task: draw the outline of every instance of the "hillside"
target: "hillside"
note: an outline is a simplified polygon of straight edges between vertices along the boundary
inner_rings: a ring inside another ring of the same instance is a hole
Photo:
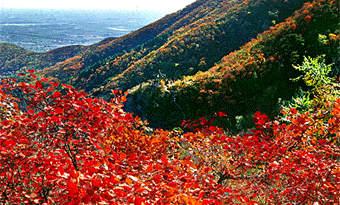
[[[11,64],[11,62],[16,61],[17,64],[19,64],[18,67],[21,67],[22,64],[26,64],[26,61],[22,59],[24,55],[26,59],[29,56],[33,56],[36,54],[35,53],[24,49],[18,46],[17,46],[10,44],[4,43],[0,43],[0,62],[1,74],[12,74],[13,71],[17,69],[16,68],[12,68],[9,64]]]
[[[159,70],[170,79],[177,79],[184,75],[192,75],[199,71],[205,71],[219,61],[225,55],[235,50],[258,34],[269,28],[273,23],[282,21],[291,14],[296,9],[302,6],[303,1],[268,1],[264,2],[254,1],[245,1],[207,1],[204,9],[200,8],[199,12],[204,15],[199,19],[187,26],[183,26],[170,34],[167,41],[156,50],[145,53],[145,49],[130,56],[136,56],[133,64],[126,66],[124,70],[120,75],[113,77],[106,89],[109,87],[116,87],[124,90],[153,78],[158,74]],[[117,67],[121,68],[123,66],[118,62]]]
[[[125,90],[154,78],[160,70],[169,78],[176,79],[184,75],[192,75],[201,70],[205,71],[216,63],[225,55],[247,42],[261,32],[269,28],[273,23],[282,21],[296,10],[301,7],[304,1],[270,1],[262,2],[251,0],[225,1],[219,0],[210,0],[206,1],[197,1],[182,10],[167,16],[137,31],[104,45],[95,47],[84,54],[45,70],[43,75],[54,77],[94,95],[109,99],[110,88]]]
[[[275,25],[243,46],[238,50],[227,55],[219,62],[206,72],[200,72],[193,76],[188,76],[176,81],[163,76],[153,82],[146,83],[133,89],[127,104],[127,109],[148,120],[151,125],[157,127],[169,127],[179,126],[184,119],[196,119],[206,116],[212,116],[214,112],[224,111],[229,117],[223,120],[222,124],[235,130],[237,123],[252,124],[252,115],[258,110],[272,117],[276,116],[280,110],[280,103],[286,99],[290,99],[298,87],[300,83],[293,83],[290,79],[298,76],[300,73],[291,66],[301,64],[304,56],[316,57],[325,54],[327,63],[334,63],[332,75],[338,75],[340,62],[339,53],[339,12],[336,1],[325,1],[319,0],[312,3],[306,3],[303,8],[296,11],[292,17],[287,18],[285,22]],[[215,50],[210,51],[215,54]]]
[[[327,54],[327,62],[337,62],[338,28],[337,9],[335,1],[317,1],[318,3],[307,4],[301,9],[306,0],[236,0],[232,1],[220,0],[199,0],[181,10],[120,38],[109,38],[91,46],[67,47],[40,54],[21,50],[13,57],[4,57],[3,71],[9,70],[13,71],[23,67],[38,69],[50,67],[42,70],[40,74],[58,81],[69,84],[93,96],[108,100],[112,98],[111,89],[118,89],[132,92],[126,104],[126,109],[149,121],[151,126],[169,128],[179,125],[185,119],[196,119],[203,116],[208,116],[217,111],[224,111],[229,115],[228,123],[233,126],[241,115],[244,122],[257,110],[264,111],[272,117],[278,113],[278,102],[291,97],[298,85],[292,83],[289,79],[299,74],[291,65],[301,63],[304,55],[317,56],[323,54]],[[321,9],[314,9],[315,4],[319,5]],[[17,52],[13,47],[8,53]],[[322,24],[327,21],[327,25]]]
[[[38,70],[52,66],[60,62],[62,62],[84,51],[87,48],[84,46],[69,46],[56,49],[43,53],[38,53],[31,51],[29,51],[15,45],[6,43],[0,43],[0,74],[5,75],[9,75],[17,72],[22,69],[34,69]]]
[[[70,79],[70,76],[74,76],[71,78],[76,78],[77,75],[89,75],[86,73],[92,73],[99,66],[104,64],[108,61],[124,54],[130,51],[137,46],[142,45],[148,42],[158,43],[163,41],[162,37],[158,37],[163,31],[172,29],[172,27],[176,27],[175,23],[180,21],[184,18],[187,18],[188,13],[203,5],[205,1],[198,1],[177,12],[169,15],[167,15],[163,18],[140,29],[132,32],[131,33],[116,39],[104,40],[105,43],[95,44],[88,47],[89,49],[84,53],[73,58],[44,70],[42,73],[46,76],[53,77],[60,80],[71,83],[75,79]],[[191,24],[192,18],[182,23],[185,24]]]

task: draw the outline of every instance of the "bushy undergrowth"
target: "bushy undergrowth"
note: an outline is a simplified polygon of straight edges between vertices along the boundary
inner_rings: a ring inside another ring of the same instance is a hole
[[[204,119],[196,122],[196,130],[192,132],[156,130],[150,134],[139,118],[135,118],[122,110],[122,104],[126,99],[125,94],[118,91],[112,91],[116,97],[110,102],[91,98],[69,86],[51,82],[46,79],[38,79],[32,71],[28,74],[19,74],[23,77],[2,80],[0,98],[1,112],[0,135],[0,201],[5,204],[189,204],[335,204],[339,202],[340,192],[340,136],[340,98],[313,112],[298,113],[294,107],[290,109],[285,123],[270,119],[264,114],[257,112],[254,116],[254,129],[248,134],[233,136]],[[60,92],[54,90],[60,86],[63,87]],[[222,118],[225,113],[217,113]]]

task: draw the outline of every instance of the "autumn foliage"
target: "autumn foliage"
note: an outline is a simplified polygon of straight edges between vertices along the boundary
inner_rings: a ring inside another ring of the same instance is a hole
[[[255,128],[251,133],[237,136],[230,136],[222,129],[205,122],[199,123],[204,127],[194,132],[189,132],[156,130],[150,133],[141,120],[123,111],[121,102],[126,93],[113,91],[116,97],[110,102],[91,98],[70,86],[60,84],[37,78],[32,70],[26,74],[19,74],[18,78],[2,79],[0,95],[1,114],[0,133],[0,202],[7,204],[197,204],[284,204],[312,204],[316,202],[320,204],[334,204],[339,202],[340,192],[339,134],[340,126],[340,99],[330,106],[328,110],[319,110],[315,113],[297,114],[293,108],[287,118],[288,123],[269,120],[267,116],[258,112],[254,117]]]

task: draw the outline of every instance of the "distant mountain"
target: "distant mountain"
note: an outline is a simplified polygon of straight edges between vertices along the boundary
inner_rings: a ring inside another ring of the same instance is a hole
[[[37,69],[37,70],[49,67],[55,65],[55,64],[66,60],[84,51],[86,47],[84,46],[69,46],[56,49],[48,52],[42,53],[38,53],[31,51],[29,51],[15,45],[6,43],[0,43],[0,74],[5,75],[9,75],[17,72],[24,69]]]
[[[0,43],[0,62],[1,74],[12,74],[18,68],[12,68],[11,63],[11,62],[15,62],[15,67],[21,67],[21,66],[26,64],[26,59],[26,57],[30,56],[34,56],[35,54],[34,52],[26,50],[18,46],[17,46],[10,44],[4,43]],[[25,58],[25,59],[21,59],[24,58]]]

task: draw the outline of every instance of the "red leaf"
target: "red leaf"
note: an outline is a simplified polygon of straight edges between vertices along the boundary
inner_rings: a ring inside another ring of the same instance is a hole
[[[297,110],[295,108],[291,108],[290,111],[291,115],[296,115],[297,114]]]
[[[144,198],[138,197],[136,195],[135,199],[135,203],[133,204],[139,205],[144,204],[142,203],[146,200]]]
[[[160,183],[162,177],[160,177],[162,176],[158,174],[154,176],[153,179],[156,183]]]
[[[122,102],[126,102],[127,100],[128,99],[124,96],[122,96],[121,99]]]
[[[135,154],[132,155],[127,159],[131,161],[136,159],[137,155]]]
[[[146,171],[147,173],[151,173],[153,170],[153,166],[151,164],[147,166]]]
[[[60,175],[64,175],[64,170],[62,166],[61,167],[60,165],[59,170]]]
[[[284,110],[281,110],[281,114],[286,114],[288,113]]]
[[[327,141],[325,139],[321,139],[317,142],[319,142],[319,144],[325,144]]]
[[[53,92],[52,98],[57,98],[61,96],[61,93],[57,91],[54,93]]]
[[[115,96],[118,92],[118,90],[111,90],[111,91]]]
[[[213,170],[209,167],[207,167],[203,169],[203,172],[206,174],[211,171]]]
[[[20,139],[19,142],[21,144],[28,144],[29,141],[26,139]]]
[[[4,144],[2,145],[9,146],[14,144],[14,141],[12,140],[6,140],[2,143]]]
[[[278,162],[274,161],[274,162],[270,164],[270,167],[274,167],[274,168],[279,166]]]
[[[76,190],[77,189],[77,185],[70,180],[68,180],[67,185],[66,185],[68,189],[72,190]]]
[[[6,127],[10,124],[11,120],[5,120],[1,122],[1,126],[2,125]]]
[[[39,112],[38,115],[39,117],[43,118],[45,116],[45,112]]]
[[[162,166],[160,164],[156,164],[155,167],[156,170],[158,170],[162,169]]]
[[[202,190],[199,194],[198,198],[200,199],[203,198],[204,192]]]
[[[222,112],[218,112],[214,114],[217,115],[219,117],[223,117],[227,116],[226,113]]]
[[[100,182],[98,180],[94,179],[92,179],[92,185],[95,187],[99,187],[100,186]]]
[[[121,189],[115,189],[113,190],[117,196],[121,197],[126,195],[128,194],[124,193]]]
[[[208,122],[206,119],[202,119],[201,121],[201,125],[205,126],[204,125]]]
[[[120,155],[120,159],[124,160],[125,158],[126,160],[126,156],[127,157],[125,153],[121,153]]]
[[[168,161],[165,155],[162,155],[161,159],[162,163],[167,164],[168,164]]]
[[[217,129],[215,126],[210,126],[209,129],[212,133],[213,132]]]
[[[265,123],[265,121],[261,119],[259,120],[254,124],[260,125],[264,125]]]
[[[127,186],[123,186],[123,189],[127,192],[131,192],[132,189],[131,188]],[[129,178],[128,177],[128,179],[129,179]],[[129,183],[128,182],[128,184],[129,184]]]
[[[91,202],[95,204],[99,204],[98,203],[100,199],[100,196],[98,194],[94,194],[92,197]]]
[[[122,128],[121,126],[117,128],[117,131],[120,132],[123,130],[123,126]]]
[[[30,74],[28,75],[35,79],[37,79],[37,76],[33,74]]]
[[[173,187],[177,187],[177,183],[173,182],[171,182],[167,184],[168,186]]]
[[[111,157],[112,155],[113,159],[117,160],[118,159],[118,155],[114,152],[111,152]]]
[[[106,199],[111,200],[115,198],[110,194],[107,192],[106,192],[102,194],[102,197],[105,197]]]
[[[57,114],[62,114],[63,113],[63,109],[62,109],[59,107],[58,107],[53,111]]]
[[[70,85],[62,84],[63,87],[67,89],[68,88],[72,88],[72,86]]]
[[[51,119],[54,121],[59,121],[61,119],[59,117],[55,116],[51,116]]]
[[[132,119],[132,115],[130,113],[126,113],[125,118],[127,120],[128,120]]]
[[[234,192],[230,189],[224,188],[226,189],[222,189],[222,191],[229,193],[233,193]]]
[[[58,87],[59,85],[59,83],[55,82],[50,82],[49,84],[53,86]]]

